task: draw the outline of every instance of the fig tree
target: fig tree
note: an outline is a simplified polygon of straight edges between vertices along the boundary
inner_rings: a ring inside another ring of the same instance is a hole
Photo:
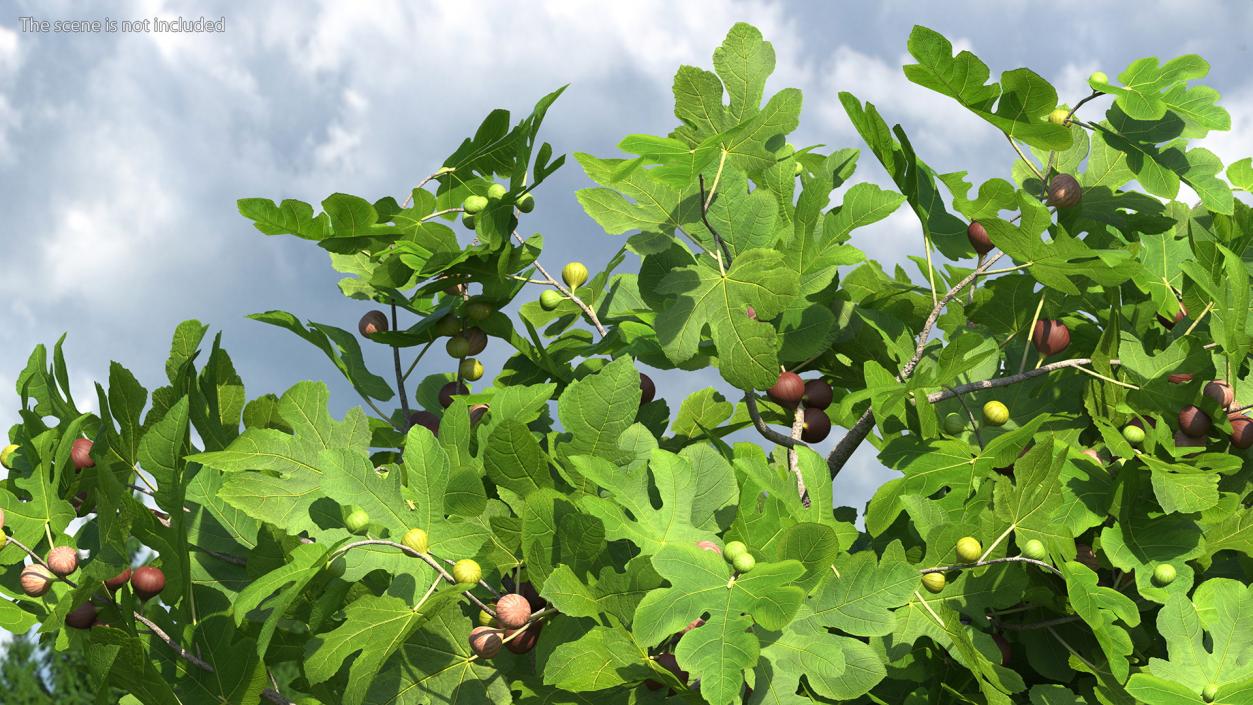
[[[88,629],[92,627],[96,621],[98,612],[95,606],[89,600],[71,610],[65,617],[65,622],[67,626],[77,629]]]
[[[12,459],[14,453],[18,450],[19,446],[18,444],[9,444],[0,451],[0,466],[2,466],[6,469],[13,470]]]
[[[540,293],[539,303],[544,310],[550,311],[555,309],[566,299],[561,293],[552,289],[547,289]]]
[[[401,543],[410,549],[419,553],[426,553],[429,548],[429,538],[427,532],[420,528],[414,528],[408,529],[402,537]]]
[[[39,597],[47,593],[55,579],[53,573],[41,564],[30,564],[21,571],[19,580],[21,587],[25,594],[32,597]]]
[[[69,546],[60,546],[50,550],[46,558],[46,562],[50,570],[58,576],[64,577],[72,573],[77,569],[79,560],[77,550]]]
[[[474,215],[480,212],[488,206],[488,200],[485,196],[474,194],[465,198],[462,205],[463,210],[468,214]]]
[[[1070,332],[1066,325],[1060,321],[1049,319],[1041,319],[1036,322],[1033,332],[1032,342],[1041,355],[1048,356],[1060,353],[1066,349],[1070,341]]]
[[[815,408],[805,408],[803,412],[802,440],[808,443],[818,443],[822,441],[830,434],[831,422],[825,411]]]
[[[1062,126],[1067,123],[1070,115],[1069,110],[1059,107],[1049,113],[1048,118],[1048,122],[1055,125]]]
[[[831,385],[821,379],[808,380],[804,384],[804,394],[802,399],[807,408],[826,409],[833,402],[833,391]]]
[[[1082,188],[1074,177],[1067,174],[1056,174],[1050,182],[1047,201],[1048,205],[1060,208],[1069,208],[1078,204],[1082,197]]]
[[[1193,405],[1186,405],[1178,413],[1179,429],[1184,433],[1194,438],[1202,438],[1206,436],[1212,427],[1212,422],[1209,416],[1199,408]]]
[[[1234,392],[1232,388],[1228,383],[1219,380],[1215,380],[1206,384],[1203,391],[1204,396],[1214,400],[1217,405],[1224,410],[1231,406],[1234,401]]]
[[[1166,563],[1160,563],[1154,569],[1152,576],[1152,580],[1153,584],[1159,587],[1164,587],[1174,582],[1177,576],[1176,568],[1172,564]]]
[[[562,274],[563,280],[572,292],[587,281],[589,274],[587,267],[582,262],[570,262],[563,267]]]
[[[482,578],[482,571],[480,566],[474,559],[460,559],[455,563],[451,572],[454,579],[460,584],[477,584]]]
[[[497,200],[503,197],[507,192],[507,187],[502,184],[494,183],[489,186],[487,193],[487,199]]]
[[[922,577],[922,583],[925,588],[932,593],[938,593],[942,591],[946,585],[946,578],[944,574],[940,572],[925,573]]]
[[[469,390],[465,385],[454,380],[447,383],[440,388],[438,395],[438,402],[444,408],[448,408],[453,402],[455,396],[460,396],[468,394]]]
[[[982,408],[982,413],[985,423],[991,426],[1002,426],[1008,422],[1010,417],[1009,411],[1005,404],[997,400],[993,400],[984,404]]]
[[[471,358],[464,358],[459,365],[459,373],[462,378],[471,381],[476,381],[480,379],[484,372],[483,365],[477,359]]]
[[[529,213],[533,211],[535,206],[535,200],[532,194],[528,192],[521,195],[516,202],[516,207],[523,213]]]
[[[976,563],[983,554],[983,548],[978,539],[970,536],[966,536],[959,539],[956,544],[956,554],[959,560],[963,563]]]
[[[767,390],[767,395],[775,402],[786,407],[794,406],[803,398],[805,391],[805,383],[797,374],[789,371],[784,371],[778,377],[775,384]]]
[[[943,423],[945,432],[951,435],[958,435],[962,433],[966,430],[967,419],[957,412],[949,412],[945,417]]]
[[[371,310],[362,316],[358,325],[359,333],[364,337],[368,338],[377,333],[386,332],[389,330],[388,318],[384,312],[380,310]]]
[[[994,245],[991,241],[984,225],[977,221],[973,221],[968,225],[967,232],[968,240],[977,253],[981,256],[985,255],[993,249]]]
[[[410,427],[415,426],[422,426],[426,428],[433,434],[437,435],[439,430],[440,420],[438,416],[428,411],[423,410],[419,410],[410,413],[408,420]]]
[[[511,630],[520,629],[528,622],[532,614],[532,610],[528,600],[522,595],[515,593],[510,593],[501,597],[496,604],[496,618],[501,627]]]
[[[71,450],[71,459],[73,464],[77,470],[81,470],[94,467],[95,463],[91,456],[91,452],[94,444],[91,440],[84,438],[79,438],[73,442]]]
[[[640,380],[639,385],[641,392],[640,406],[651,402],[655,397],[656,389],[653,381],[647,374],[639,373]]]
[[[474,628],[469,634],[469,642],[472,652],[480,658],[490,659],[499,653],[502,645],[502,639],[498,631],[490,627],[480,626]]]
[[[1048,554],[1045,545],[1038,539],[1029,539],[1022,547],[1021,552],[1024,557],[1036,560],[1044,560]]]
[[[370,522],[370,516],[363,508],[353,508],[345,518],[345,527],[352,533],[357,534],[361,533],[366,529]]]
[[[130,579],[133,592],[143,600],[147,600],[157,595],[165,588],[165,574],[158,568],[151,566],[143,566],[134,570]]]
[[[753,570],[756,564],[755,558],[749,553],[745,552],[736,556],[731,563],[737,572],[742,574],[747,573]]]

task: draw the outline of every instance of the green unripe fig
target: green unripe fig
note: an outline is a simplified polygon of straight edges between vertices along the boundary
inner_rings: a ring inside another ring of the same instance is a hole
[[[451,572],[454,579],[460,584],[477,584],[482,578],[482,571],[480,565],[475,561],[471,559],[461,559],[455,563]]]
[[[942,591],[946,584],[946,579],[943,573],[936,572],[934,573],[927,573],[922,576],[922,581],[923,585],[929,592],[938,593]]]
[[[326,572],[333,577],[342,577],[346,571],[346,561],[343,556],[338,556],[326,565]]]
[[[487,198],[495,200],[501,198],[506,194],[508,189],[503,185],[498,183],[494,183],[487,189]]]
[[[465,310],[466,316],[472,320],[477,321],[481,321],[486,319],[491,316],[495,309],[491,304],[481,301],[475,301],[466,305]]]
[[[733,562],[736,557],[748,553],[747,546],[741,541],[736,540],[727,542],[723,550],[723,557],[729,562]]]
[[[463,335],[459,334],[450,338],[446,345],[447,354],[451,357],[458,358],[464,358],[470,356],[470,341]]]
[[[804,172],[804,168],[801,162],[797,161],[794,166],[794,176],[801,176]]]
[[[468,214],[463,214],[461,222],[466,228],[471,230],[475,230],[476,226],[476,219],[475,215],[470,214],[466,213]]]
[[[1067,109],[1059,107],[1050,112],[1048,116],[1048,122],[1061,126],[1066,124],[1070,114]]]
[[[1047,550],[1043,543],[1038,539],[1029,539],[1022,547],[1021,552],[1024,557],[1036,560],[1044,560],[1047,555]]]
[[[1105,72],[1097,71],[1089,75],[1089,83],[1104,84],[1109,84],[1109,78]]]
[[[446,314],[437,321],[433,329],[437,336],[453,336],[460,332],[462,327],[461,323],[455,315],[451,314]]]
[[[1204,701],[1210,703],[1216,699],[1218,687],[1214,684],[1211,683],[1206,685],[1201,694]]]
[[[19,447],[18,444],[9,444],[0,451],[0,465],[7,469],[13,470],[12,461],[12,457]]]
[[[959,560],[964,563],[974,563],[978,561],[982,554],[983,550],[980,542],[975,537],[966,536],[958,540],[956,544],[956,554]]]
[[[991,426],[1001,426],[1009,421],[1010,415],[1009,411],[1005,404],[996,400],[986,402],[982,409],[982,412],[985,423]]]
[[[573,291],[584,284],[587,281],[589,273],[585,265],[580,262],[573,262],[566,264],[562,271],[562,277],[567,286]]]
[[[1177,575],[1176,568],[1171,564],[1167,563],[1157,564],[1153,572],[1152,582],[1159,587],[1164,587],[1170,584],[1176,579]]]
[[[745,552],[736,556],[732,561],[732,565],[737,572],[742,574],[750,572],[755,567],[756,563],[755,558],[749,553]]]
[[[488,200],[485,196],[479,195],[469,195],[463,202],[462,207],[465,212],[470,215],[474,215],[480,212],[488,206]]]
[[[8,541],[8,537],[7,533],[0,527],[0,549],[2,549],[7,545]]]
[[[531,193],[525,193],[516,200],[516,207],[523,213],[529,213],[533,211],[535,206],[535,200]]]
[[[471,358],[467,358],[462,360],[459,366],[459,372],[463,379],[471,381],[476,381],[480,379],[484,372],[483,365],[477,359]]]
[[[1133,445],[1140,445],[1145,440],[1146,436],[1144,429],[1139,426],[1133,425],[1128,425],[1123,428],[1122,433],[1124,439]]]
[[[964,432],[966,428],[966,419],[960,414],[956,412],[950,412],[945,416],[943,424],[945,432],[951,435],[958,435]]]
[[[478,624],[481,626],[490,627],[495,626],[495,620],[492,615],[484,610],[480,610],[478,616]]]
[[[559,306],[565,298],[559,291],[548,289],[542,292],[539,299],[540,304],[543,309],[549,311],[553,310]]]
[[[369,514],[363,509],[359,508],[355,508],[349,513],[345,519],[345,525],[351,533],[362,533],[370,522]]]
[[[429,548],[429,538],[427,532],[420,528],[411,528],[402,536],[401,543],[412,550],[421,553],[426,553]]]

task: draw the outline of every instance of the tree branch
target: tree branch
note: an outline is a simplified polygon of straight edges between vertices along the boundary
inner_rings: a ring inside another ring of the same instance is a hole
[[[1045,562],[1021,556],[1009,556],[1004,558],[992,559],[965,564],[927,568],[918,570],[920,574],[937,573],[942,573],[998,564],[1015,563],[1029,563],[1060,576],[1061,572],[1053,566]]]
[[[1047,364],[1035,369],[1004,377],[972,382],[941,391],[932,393],[927,396],[927,401],[933,403],[971,392],[1007,386],[1029,380],[1059,370],[1071,368],[1079,368],[1092,363],[1090,358],[1077,358]],[[1111,365],[1120,365],[1120,360],[1112,359],[1107,362]]]
[[[572,301],[580,308],[602,337],[607,336],[607,330],[598,318],[594,310],[570,289],[564,286],[551,276],[537,259],[532,263],[545,278],[546,283],[552,286]],[[515,231],[512,236],[520,243],[525,244],[525,240]]]
[[[749,414],[754,426],[763,437],[779,445],[791,448],[798,446],[806,446],[803,442],[777,432],[767,426],[761,416],[755,395],[752,391],[745,391],[744,400]]]

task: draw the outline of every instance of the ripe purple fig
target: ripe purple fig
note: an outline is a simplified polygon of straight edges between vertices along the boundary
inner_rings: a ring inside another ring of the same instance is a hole
[[[1100,563],[1092,547],[1087,543],[1076,543],[1076,561],[1084,565],[1094,571],[1099,571],[1100,567]]]
[[[1178,448],[1193,447],[1206,447],[1206,440],[1203,438],[1194,438],[1189,436],[1180,430],[1173,435],[1174,443]]]
[[[106,588],[112,592],[115,592],[128,582],[131,576],[132,572],[130,568],[126,568],[121,572],[113,577],[104,581]]]
[[[469,641],[472,652],[480,658],[491,658],[498,654],[502,645],[502,638],[497,630],[483,625],[475,628],[470,632]]]
[[[641,398],[640,403],[641,406],[650,402],[655,398],[656,389],[653,380],[647,375],[643,373],[639,373],[640,381]]]
[[[68,613],[65,619],[66,625],[72,628],[81,629],[89,629],[95,624],[97,616],[97,608],[89,601],[76,607]]]
[[[1001,665],[1007,667],[1012,658],[1012,649],[1007,639],[999,633],[991,635],[994,641],[998,647],[1001,653]]]
[[[1242,449],[1247,449],[1253,446],[1253,420],[1247,416],[1242,414],[1233,414],[1228,416],[1232,427],[1231,442],[1235,447]]]
[[[408,420],[410,427],[420,425],[426,428],[433,434],[438,435],[440,421],[439,417],[429,411],[419,410],[410,413]]]
[[[165,586],[165,577],[163,571],[153,566],[142,566],[133,571],[130,580],[134,593],[142,600],[147,600],[159,594]]]
[[[828,383],[821,379],[813,379],[805,382],[803,400],[807,408],[825,409],[830,405],[833,400],[833,392],[832,388]]]
[[[511,593],[503,596],[496,603],[496,618],[501,627],[511,630],[519,629],[525,625],[533,613],[529,602],[523,595],[516,593]]]
[[[1049,185],[1048,200],[1048,205],[1060,208],[1069,208],[1078,204],[1082,197],[1082,188],[1074,177],[1067,174],[1057,174],[1052,179]]]
[[[831,427],[830,419],[823,410],[814,408],[805,408],[804,413],[804,421],[802,435],[802,440],[808,443],[814,443],[821,442],[829,435]]]
[[[1040,354],[1047,356],[1055,355],[1065,350],[1070,341],[1070,333],[1066,325],[1060,321],[1049,319],[1041,319],[1036,322],[1031,340]]]
[[[80,471],[89,468],[94,467],[95,463],[91,456],[91,452],[93,447],[93,441],[84,438],[80,438],[73,441],[71,452],[71,459],[76,469]]]
[[[1168,330],[1172,330],[1176,324],[1177,324],[1187,316],[1188,312],[1182,301],[1179,301],[1179,309],[1174,316],[1173,320],[1165,317],[1160,314],[1157,315],[1157,319],[1161,325]]]
[[[523,654],[529,652],[534,648],[538,641],[543,624],[538,622],[531,625],[523,632],[505,643],[505,647],[511,652],[515,654]]]
[[[468,344],[468,355],[471,356],[477,355],[484,351],[488,342],[487,337],[483,330],[477,327],[472,327],[464,330],[462,334]]]
[[[447,408],[453,403],[453,397],[467,394],[469,390],[464,384],[459,384],[455,380],[444,385],[440,390],[438,394],[438,401],[442,407]]]
[[[796,373],[785,371],[780,374],[775,384],[767,390],[767,394],[772,400],[781,405],[787,407],[793,406],[801,400],[805,392],[805,383]]]
[[[994,246],[990,239],[986,230],[985,226],[977,221],[972,221],[967,228],[967,235],[970,243],[977,253],[981,256],[985,255],[992,250]]]
[[[47,556],[46,562],[53,573],[61,577],[64,577],[74,572],[78,566],[78,555],[77,550],[72,547],[66,546],[60,546],[50,550]]]
[[[377,333],[386,332],[389,330],[388,319],[385,313],[380,310],[372,310],[363,315],[359,321],[358,329],[360,334],[364,337],[368,338]]]
[[[1179,427],[1182,432],[1194,438],[1203,438],[1208,434],[1212,426],[1211,418],[1204,411],[1193,405],[1187,405],[1180,410],[1178,416]]]
[[[41,564],[31,564],[22,570],[20,577],[20,584],[24,592],[30,597],[39,597],[47,593],[55,579],[54,574]]]
[[[1230,385],[1224,381],[1219,380],[1215,380],[1206,384],[1203,391],[1204,396],[1214,400],[1221,409],[1226,409],[1231,406],[1234,401],[1234,391]]]

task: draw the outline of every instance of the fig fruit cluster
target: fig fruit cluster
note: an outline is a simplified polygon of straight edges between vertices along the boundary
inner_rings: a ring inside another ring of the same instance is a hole
[[[817,443],[825,439],[830,433],[831,423],[825,409],[833,402],[833,387],[823,379],[804,380],[794,372],[784,371],[778,377],[774,385],[767,390],[767,396],[776,403],[787,409],[792,409],[803,402],[803,422],[801,439],[808,443]]]

